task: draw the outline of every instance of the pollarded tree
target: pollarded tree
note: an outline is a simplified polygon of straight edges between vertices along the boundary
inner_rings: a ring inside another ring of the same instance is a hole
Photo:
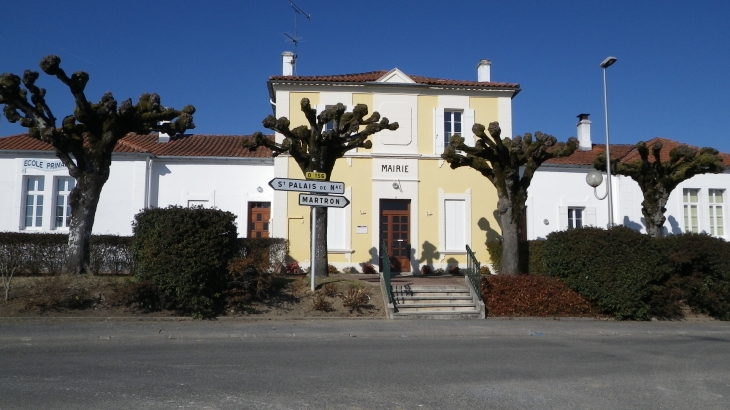
[[[311,107],[309,99],[303,98],[301,102],[301,110],[305,115],[309,124],[290,129],[290,121],[286,117],[276,118],[270,115],[263,120],[263,126],[283,135],[284,139],[280,145],[257,131],[250,140],[243,143],[244,147],[253,150],[260,146],[264,146],[272,150],[274,156],[284,153],[291,155],[305,175],[308,172],[322,172],[326,174],[326,180],[330,180],[331,174],[337,159],[341,158],[348,151],[359,147],[370,149],[373,143],[367,137],[383,130],[397,130],[398,123],[390,123],[388,119],[375,112],[367,118],[369,108],[363,104],[356,105],[352,112],[346,112],[346,107],[340,103],[317,114],[316,109]],[[327,276],[328,261],[327,256],[327,207],[315,207],[316,220],[315,257],[316,276]],[[328,124],[332,124],[331,129],[326,130]]]
[[[657,141],[649,148],[646,143],[642,141],[635,146],[640,158],[630,162],[623,162],[617,159],[611,161],[612,173],[629,177],[638,183],[644,198],[642,202],[642,213],[646,222],[647,235],[657,238],[663,237],[664,233],[663,225],[667,219],[664,215],[670,194],[680,183],[691,178],[695,175],[709,173],[720,173],[724,171],[723,161],[714,148],[704,148],[700,149],[683,145],[677,146],[670,150],[668,158],[662,162],[661,153],[663,142]],[[600,171],[606,171],[606,162],[605,153],[595,158],[594,167]]]
[[[58,128],[57,120],[45,100],[46,90],[35,85],[40,73],[25,69],[22,79],[17,75],[6,73],[0,77],[0,104],[4,104],[4,114],[11,123],[19,122],[24,127],[28,128],[30,137],[49,143],[53,148],[57,157],[64,163],[76,183],[69,196],[71,210],[67,262],[67,272],[84,273],[89,260],[89,242],[101,191],[109,176],[113,150],[118,140],[130,132],[145,133],[156,131],[173,134],[194,128],[193,118],[194,106],[187,106],[180,110],[163,107],[157,94],[143,94],[135,106],[129,98],[119,105],[110,92],[105,93],[97,104],[89,102],[83,92],[90,77],[85,71],[76,72],[69,77],[60,66],[61,60],[58,56],[50,55],[41,60],[40,67],[47,74],[56,77],[68,87],[75,100],[74,114],[66,116]]]
[[[500,273],[514,275],[519,274],[519,221],[524,210],[528,195],[527,191],[535,172],[542,163],[549,159],[571,155],[578,146],[577,140],[572,136],[567,143],[558,143],[556,137],[537,131],[534,136],[528,133],[520,137],[502,139],[498,122],[491,122],[486,134],[483,124],[475,124],[472,130],[477,139],[474,147],[465,145],[462,136],[453,136],[442,156],[450,165],[452,169],[467,166],[477,170],[495,186],[498,197],[497,210],[499,215],[502,232],[502,253]]]

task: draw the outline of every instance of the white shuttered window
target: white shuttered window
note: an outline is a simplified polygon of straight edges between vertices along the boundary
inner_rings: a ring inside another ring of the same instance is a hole
[[[444,207],[445,250],[449,250],[464,251],[466,243],[465,226],[466,221],[465,208],[465,200],[444,200]]]
[[[328,208],[327,240],[328,250],[340,250],[345,249],[346,233],[345,225],[346,221],[346,208]]]

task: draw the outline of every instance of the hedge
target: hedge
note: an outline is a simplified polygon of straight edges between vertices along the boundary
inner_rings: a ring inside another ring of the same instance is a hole
[[[520,243],[519,256],[519,268],[521,273],[535,275],[546,275],[545,263],[543,256],[543,249],[545,241],[541,240],[533,240]],[[487,244],[487,249],[489,253],[493,268],[495,273],[499,274],[500,270],[502,251],[502,243],[495,241]]]

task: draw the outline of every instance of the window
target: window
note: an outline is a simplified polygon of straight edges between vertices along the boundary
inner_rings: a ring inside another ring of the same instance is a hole
[[[583,208],[568,208],[568,229],[574,229],[583,227]]]
[[[334,120],[331,120],[325,124],[322,131],[325,132],[332,131],[334,128]],[[334,105],[327,105],[326,104],[325,109],[330,109],[334,107]]]
[[[448,146],[450,140],[453,135],[457,134],[462,135],[462,110],[444,110],[444,147]]]
[[[270,210],[271,206],[270,202],[251,202],[249,205],[249,211],[248,238],[269,238],[269,230]]]
[[[444,200],[444,206],[445,250],[457,250],[461,251],[465,249],[466,244],[465,225],[466,223],[465,200]]]
[[[683,203],[684,225],[684,230],[688,232],[699,233],[699,228],[698,208],[699,200],[699,189],[683,189]]]
[[[75,180],[72,178],[58,178],[56,182],[55,227],[58,228],[64,228],[68,227],[70,222],[71,208],[69,202],[69,197],[70,191],[75,187]]]
[[[40,228],[43,224],[43,177],[29,177],[26,179],[25,192],[25,228]]]
[[[471,131],[474,124],[475,111],[462,106],[456,105],[456,108],[434,108],[434,149],[436,154],[441,154],[448,145],[452,136],[459,133],[464,139],[465,144],[469,146],[474,146],[474,137]]]
[[[723,202],[724,190],[716,189],[709,189],[709,210],[710,232],[711,235],[720,236],[724,236]]]

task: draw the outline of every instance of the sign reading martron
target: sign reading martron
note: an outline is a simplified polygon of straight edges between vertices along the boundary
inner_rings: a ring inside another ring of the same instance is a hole
[[[268,183],[274,190],[281,191],[302,191],[318,193],[344,194],[345,190],[345,186],[343,182],[322,181],[315,181],[280,178],[274,178]]]
[[[299,194],[299,205],[306,206],[329,207],[339,208],[343,208],[347,206],[350,202],[346,197],[338,196],[319,195],[307,194]]]

